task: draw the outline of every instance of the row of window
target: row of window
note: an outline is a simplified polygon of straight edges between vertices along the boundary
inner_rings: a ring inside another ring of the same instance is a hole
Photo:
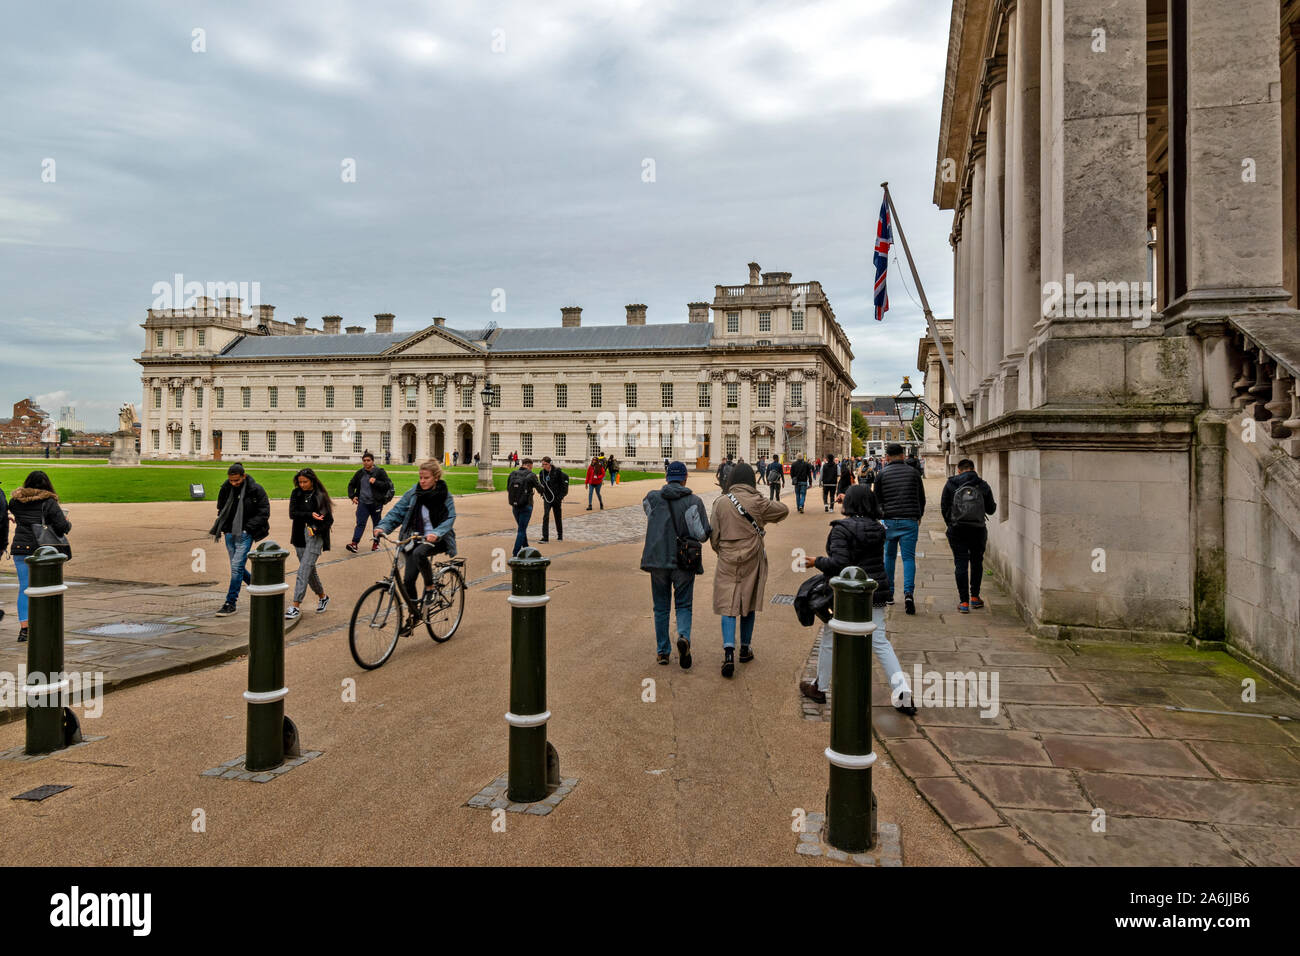
[[[174,331],[174,348],[186,348],[186,330],[179,329]],[[155,330],[155,349],[165,349],[165,333],[161,330]],[[201,348],[206,348],[206,330],[196,330],[196,347]]]
[[[733,334],[740,333],[740,311],[728,311],[726,315],[726,332]],[[758,319],[758,329],[760,333],[772,331],[772,311],[760,311],[757,313]],[[805,331],[804,310],[792,310],[791,317],[791,332],[801,332]]]
[[[772,383],[758,383],[758,409],[772,408]],[[740,383],[725,383],[726,408],[733,409],[739,407]],[[673,408],[675,404],[674,383],[660,383],[660,400],[662,408]],[[703,409],[711,408],[711,394],[710,383],[697,383],[697,407]],[[627,408],[637,408],[639,396],[637,383],[624,383],[624,402]],[[474,389],[469,386],[459,386],[460,409],[474,409]],[[790,387],[790,405],[795,408],[803,407],[803,382],[791,382]],[[602,384],[591,383],[588,387],[591,408],[600,408],[603,404]],[[555,408],[568,408],[568,384],[556,384],[555,389]],[[404,402],[406,409],[418,408],[418,386],[404,386]],[[535,408],[535,386],[524,383],[522,408]],[[307,408],[307,386],[294,386],[294,401],[297,408]],[[364,408],[365,386],[352,386],[352,408]],[[433,408],[445,408],[446,386],[433,386]],[[279,408],[279,386],[268,386],[267,391],[267,408]],[[252,408],[252,387],[240,387],[240,408]],[[381,386],[381,408],[392,408],[392,385]],[[335,386],[324,386],[324,408],[335,408]],[[225,408],[225,387],[214,387],[214,406],[219,409]],[[161,410],[163,400],[162,387],[153,388],[153,407]],[[196,409],[204,408],[204,389],[198,386],[194,391]],[[173,408],[183,408],[183,390],[177,388],[173,393]],[[495,385],[491,407],[501,408],[501,385]]]

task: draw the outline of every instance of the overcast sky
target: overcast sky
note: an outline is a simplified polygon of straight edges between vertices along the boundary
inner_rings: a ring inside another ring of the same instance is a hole
[[[871,319],[871,252],[883,180],[889,180],[935,314],[950,316],[952,263],[947,239],[952,217],[931,204],[950,4],[941,0],[774,2],[566,0],[455,3],[197,2],[94,4],[44,0],[7,8],[0,45],[0,284],[0,418],[14,401],[32,394],[51,412],[72,402],[91,426],[108,427],[121,401],[141,402],[139,355],[154,285],[180,273],[189,281],[255,282],[278,318],[335,314],[373,330],[375,312],[394,312],[398,331],[422,328],[437,314],[454,326],[559,325],[561,305],[584,306],[583,324],[623,324],[625,303],[647,303],[649,322],[685,321],[687,301],[713,299],[713,285],[744,283],[747,262],[821,282],[852,341],[857,392],[892,392],[913,367],[924,324],[902,253],[889,269],[891,310],[882,324]],[[505,290],[506,312],[490,309],[497,288]],[[342,181],[347,159],[355,160],[356,182]]]

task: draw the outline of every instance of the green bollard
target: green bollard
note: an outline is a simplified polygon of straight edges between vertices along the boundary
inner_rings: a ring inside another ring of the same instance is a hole
[[[824,751],[830,765],[826,812],[826,843],[847,853],[859,853],[871,848],[876,843],[876,816],[871,767],[875,760],[872,741],[871,636],[876,627],[872,620],[872,598],[877,585],[861,568],[850,566],[833,579],[835,617],[828,623],[835,635],[832,662],[832,694],[831,745]]]
[[[66,747],[64,726],[63,693],[70,685],[63,671],[64,639],[64,593],[68,588],[63,582],[63,565],[68,558],[52,546],[41,546],[25,560],[30,576],[26,594],[29,600],[29,633],[27,653],[26,716],[25,753],[30,754],[48,753]]]
[[[551,561],[529,546],[509,561],[512,570],[512,592],[508,600],[512,607],[511,624],[510,709],[505,717],[509,725],[508,799],[516,803],[530,803],[547,797],[547,722],[551,715],[546,708],[546,630],[545,605],[549,600],[546,590],[546,569]]]
[[[246,587],[251,599],[248,665],[248,690],[243,694],[247,704],[246,770],[265,771],[279,766],[284,762],[285,732],[284,699],[287,695],[284,668],[284,626],[285,594],[289,587],[285,580],[285,563],[288,552],[272,541],[265,541],[251,552],[252,583]]]

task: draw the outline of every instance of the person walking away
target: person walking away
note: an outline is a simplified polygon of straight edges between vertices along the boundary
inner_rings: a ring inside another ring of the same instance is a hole
[[[924,465],[916,454],[914,449],[908,456],[906,460],[907,464],[915,469],[920,475],[924,476]]]
[[[356,507],[356,524],[350,543],[346,545],[346,550],[357,554],[359,542],[370,522],[377,528],[382,516],[382,508],[394,497],[394,486],[385,469],[376,466],[373,454],[367,450],[363,455],[362,466],[349,481],[347,492],[350,500]],[[372,544],[372,550],[376,549],[379,543],[376,539]]]
[[[990,486],[977,474],[973,460],[963,459],[957,463],[958,473],[948,479],[943,490],[940,507],[947,529],[946,535],[954,557],[956,582],[959,598],[959,613],[968,613],[973,609],[982,609],[985,605],[980,596],[983,568],[983,558],[987,542],[987,516],[995,513],[996,505]]]
[[[769,493],[769,499],[779,501],[781,489],[785,482],[784,469],[778,458],[774,457],[767,467],[767,482]]]
[[[836,488],[836,497],[837,501],[842,500],[848,489],[854,482],[854,467],[851,457],[844,457],[839,464],[838,475],[838,480]]]
[[[456,516],[454,501],[443,478],[442,465],[432,458],[419,462],[417,481],[388,513],[374,532],[375,541],[400,527],[399,539],[404,540],[416,534],[424,536],[406,554],[403,576],[403,586],[408,602],[409,617],[402,627],[400,634],[410,633],[423,618],[416,590],[416,578],[422,576],[427,589],[433,582],[431,556],[442,553],[455,558],[457,551],[454,524]]]
[[[604,470],[599,460],[594,456],[586,472],[585,483],[588,488],[588,505],[586,510],[592,510],[592,498],[593,492],[600,505],[600,509],[603,510],[603,499],[601,495],[601,486],[604,479]]]
[[[318,598],[316,613],[324,613],[330,601],[319,576],[316,567],[321,554],[330,550],[330,529],[333,523],[333,504],[329,494],[312,469],[303,467],[295,476],[289,503],[289,514],[292,522],[291,544],[295,549],[299,563],[291,606],[285,611],[285,618],[290,621],[299,618],[301,604],[309,586]]]
[[[209,532],[218,541],[223,537],[230,561],[230,581],[225,601],[215,616],[228,616],[235,613],[241,584],[252,582],[246,566],[252,546],[269,535],[270,506],[266,491],[248,475],[241,463],[235,462],[228,467],[228,477],[219,490],[217,501],[218,518]]]
[[[756,486],[766,483],[767,467],[766,454],[760,456],[755,466],[756,482]]]
[[[804,455],[800,454],[790,468],[790,479],[795,489],[797,512],[803,514],[807,491],[812,477],[812,468]]]
[[[649,492],[641,503],[647,516],[647,527],[640,568],[650,573],[656,642],[657,662],[666,666],[670,661],[669,616],[672,605],[676,607],[677,643],[680,667],[688,670],[692,665],[691,638],[693,591],[696,576],[703,573],[701,544],[710,538],[711,529],[702,500],[687,488],[687,467],[682,461],[672,461],[666,470],[666,483],[662,489]]]
[[[788,507],[781,502],[763,498],[756,489],[753,469],[748,464],[738,463],[733,469],[728,491],[714,500],[710,521],[710,544],[718,557],[715,573],[713,602],[715,613],[722,615],[721,626],[724,649],[722,676],[729,678],[734,674],[734,651],[738,619],[740,624],[740,662],[745,663],[753,660],[752,643],[756,612],[763,607],[767,565],[763,538],[765,525],[783,520],[788,514]]]
[[[552,512],[554,515],[556,538],[559,542],[563,540],[562,517],[562,503],[568,492],[569,478],[563,470],[555,467],[550,457],[546,456],[542,458],[541,466],[542,472],[539,478],[544,510],[543,515],[541,542],[546,543],[549,539],[549,525]]]
[[[15,490],[8,504],[8,514],[4,515],[6,541],[8,541],[8,515],[12,515],[15,524],[10,549],[18,579],[17,611],[19,628],[18,642],[26,642],[28,638],[28,615],[29,601],[27,593],[30,575],[26,561],[43,543],[41,537],[56,536],[59,542],[56,546],[64,554],[70,557],[72,552],[65,537],[71,529],[71,523],[60,506],[58,497],[48,476],[44,471],[37,470],[29,473],[21,487]]]
[[[533,492],[542,488],[538,478],[532,471],[532,462],[530,458],[525,458],[519,467],[509,474],[506,485],[507,495],[517,527],[517,532],[512,553],[512,557],[528,546],[527,537],[527,528],[533,509]]]
[[[607,458],[606,468],[607,474],[613,484],[617,485],[619,482],[619,477],[620,467],[618,461],[611,455]]]
[[[454,450],[452,453],[452,465],[458,465],[459,454],[458,450]]]
[[[821,467],[821,483],[823,499],[824,512],[831,512],[835,501],[836,490],[839,479],[839,469],[833,454],[828,453]]]
[[[868,577],[878,582],[883,579],[885,530],[880,521],[879,503],[867,487],[857,484],[846,493],[842,519],[832,520],[824,557],[804,557],[803,570],[815,569],[823,573],[829,581],[850,566],[861,567]],[[873,595],[872,619],[876,626],[872,634],[872,648],[892,689],[891,699],[895,708],[912,717],[916,712],[906,676],[886,635],[886,613],[883,591],[878,587]],[[821,703],[825,703],[827,690],[831,689],[834,632],[826,622],[822,629],[816,678],[799,684],[804,696]]]
[[[719,466],[716,476],[716,481],[722,491],[725,493],[729,486],[734,465],[731,454],[727,454]]]
[[[886,580],[888,587],[887,603],[893,604],[897,579],[895,575],[897,554],[901,547],[903,562],[903,586],[906,614],[916,614],[913,594],[915,574],[915,549],[919,531],[919,523],[925,508],[925,489],[920,473],[905,463],[902,444],[892,443],[886,446],[886,463],[875,481],[875,494],[881,506],[886,532]]]
[[[8,503],[2,487],[0,490],[0,560],[8,550],[10,537],[9,524]],[[0,606],[0,621],[4,619],[5,610]]]

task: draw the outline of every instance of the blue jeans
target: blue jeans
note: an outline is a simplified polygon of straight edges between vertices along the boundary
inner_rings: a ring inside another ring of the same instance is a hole
[[[226,604],[236,605],[242,583],[251,583],[251,576],[246,567],[248,557],[253,545],[253,541],[249,532],[243,532],[237,543],[232,533],[225,533],[224,538],[227,551],[230,558],[230,583],[226,597]]]
[[[736,617],[724,616],[721,620],[724,647],[735,647]],[[741,646],[747,646],[751,644],[755,621],[755,610],[740,618],[741,624]]]
[[[658,653],[670,653],[672,646],[669,635],[670,604],[675,596],[677,633],[686,640],[690,640],[692,616],[693,590],[696,574],[676,569],[654,569],[650,571],[652,592],[654,621]]]
[[[26,566],[26,555],[12,554],[17,574],[18,582],[17,615],[20,623],[28,621],[28,600],[26,592],[29,582],[29,570]],[[0,520],[7,520],[7,515],[0,515]]]
[[[366,529],[368,523],[373,523],[374,528],[378,529],[382,513],[382,506],[372,501],[368,504],[360,500],[356,508],[356,525],[352,539],[352,544],[357,544],[360,540]]]
[[[517,526],[517,532],[513,548],[512,557],[518,555],[519,551],[528,546],[527,537],[527,528],[533,509],[531,504],[524,508],[514,507],[513,511]]]
[[[603,499],[601,495],[601,484],[592,484],[588,486],[589,496],[588,509],[590,509],[592,504],[592,496],[594,491],[595,497],[600,503],[603,510]]]
[[[896,557],[901,544],[904,576],[903,590],[905,595],[913,593],[915,574],[915,552],[919,531],[919,521],[915,519],[883,519],[886,531],[885,567],[888,589],[891,594],[895,589]]]
[[[874,606],[872,618],[877,627],[871,636],[872,649],[892,687],[893,694],[898,695],[902,692],[910,692],[909,682],[885,633],[886,610],[885,606]],[[817,672],[817,688],[823,691],[831,690],[834,634],[827,623],[822,630]]]
[[[803,509],[805,502],[808,486],[808,482],[795,482],[796,505],[799,510]]]

